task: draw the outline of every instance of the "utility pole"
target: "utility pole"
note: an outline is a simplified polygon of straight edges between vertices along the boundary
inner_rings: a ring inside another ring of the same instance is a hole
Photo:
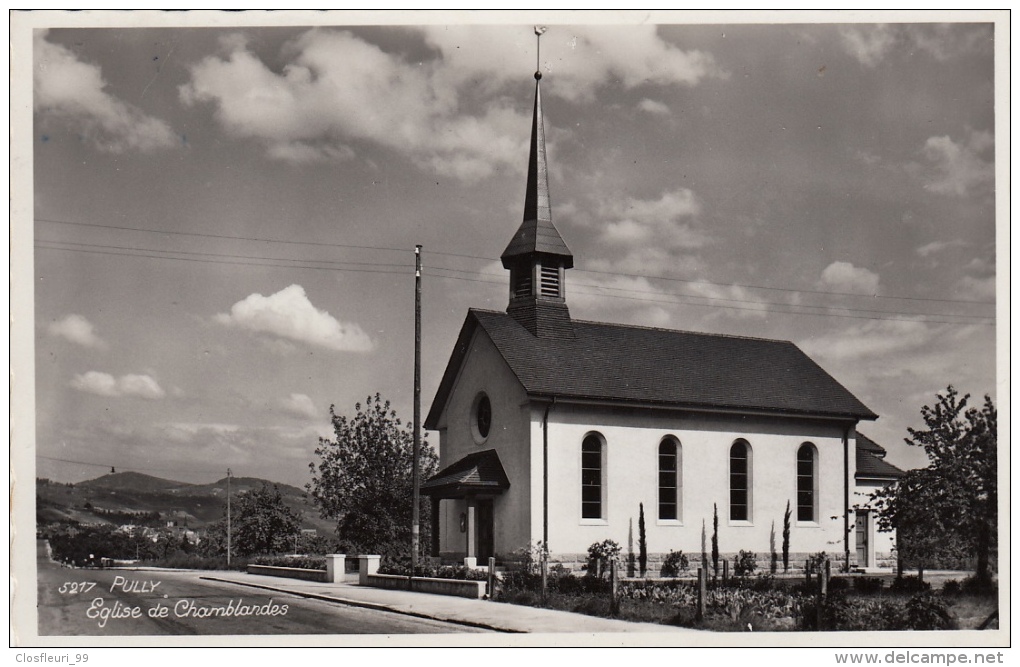
[[[227,566],[229,570],[231,562],[231,510],[231,486],[230,482],[231,476],[231,470],[229,467],[227,470]]]
[[[419,243],[415,248],[415,259],[416,263],[415,278],[415,335],[414,368],[413,445],[413,456],[412,479],[413,489],[411,563],[411,576],[415,575],[418,563],[420,531],[419,503],[420,485],[420,447],[421,435],[420,431],[421,375],[421,251],[422,247]]]

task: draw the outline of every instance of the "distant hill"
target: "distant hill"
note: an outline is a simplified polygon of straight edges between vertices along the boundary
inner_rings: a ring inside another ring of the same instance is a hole
[[[128,491],[149,491],[180,487],[189,485],[184,483],[130,471],[129,472],[113,473],[107,474],[95,479],[82,482],[76,486],[88,488],[104,488]]]
[[[95,479],[73,484],[66,484],[39,479],[36,485],[38,524],[72,520],[82,523],[115,524],[176,521],[193,529],[200,529],[219,520],[224,516],[227,492],[227,478],[208,484],[191,484],[133,472],[109,473]],[[259,488],[263,484],[276,485],[286,505],[303,516],[302,528],[313,528],[323,535],[331,535],[336,524],[320,518],[317,510],[306,498],[305,491],[293,486],[253,477],[230,477],[230,492],[235,500],[243,493]],[[158,519],[153,519],[153,513],[158,514]]]

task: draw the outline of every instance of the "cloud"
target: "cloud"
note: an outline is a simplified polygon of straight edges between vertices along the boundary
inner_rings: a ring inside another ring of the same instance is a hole
[[[682,188],[675,191],[663,193],[659,199],[645,200],[630,198],[605,202],[600,207],[600,215],[611,220],[603,226],[602,239],[607,243],[639,248],[651,246],[668,249],[685,248],[690,249],[704,247],[710,238],[698,228],[689,223],[681,222],[682,218],[694,218],[700,213],[701,207],[694,193],[690,189]]]
[[[308,299],[303,287],[295,284],[267,297],[257,293],[251,295],[233,305],[229,314],[219,314],[214,317],[219,323],[303,343],[340,351],[362,352],[371,350],[374,346],[370,338],[357,324],[342,323],[325,311],[317,309]]]
[[[643,98],[639,103],[637,108],[648,113],[659,115],[668,115],[670,112],[670,108],[665,104],[661,102],[647,98]]]
[[[147,375],[128,374],[116,378],[110,374],[96,371],[90,371],[75,376],[71,383],[72,387],[80,391],[108,397],[138,397],[153,400],[163,398],[166,394],[153,378]]]
[[[870,295],[874,295],[878,293],[879,276],[868,269],[857,267],[848,262],[836,261],[824,269],[821,276],[821,285],[836,291]]]
[[[287,397],[280,400],[281,406],[290,413],[296,416],[313,418],[319,416],[319,412],[310,397],[304,394],[297,393],[293,393]]]
[[[42,115],[62,119],[101,150],[114,153],[136,150],[145,152],[177,145],[179,140],[168,124],[161,120],[147,115],[140,109],[122,101],[105,91],[106,83],[98,66],[80,61],[73,52],[63,46],[46,41],[44,31],[37,31],[34,40],[34,109]]]
[[[993,30],[991,26],[951,24],[876,25],[845,26],[840,28],[840,42],[845,51],[867,67],[875,67],[892,52],[898,45],[904,54],[922,53],[940,62],[972,52],[991,52],[993,48]]]
[[[69,341],[85,347],[100,348],[106,348],[106,343],[94,333],[94,327],[85,317],[75,314],[70,314],[61,319],[48,325],[47,330],[50,335],[63,338]]]
[[[936,335],[936,330],[924,322],[904,319],[905,320],[875,320],[852,325],[836,332],[808,339],[800,344],[801,349],[810,356],[826,359],[845,360],[856,360],[879,357],[893,353],[921,349]]]
[[[527,128],[528,116],[494,100],[478,118],[458,109],[457,81],[451,81],[437,62],[408,62],[344,31],[312,29],[284,45],[281,54],[287,61],[279,71],[273,71],[239,39],[223,39],[224,55],[207,57],[191,67],[191,80],[179,89],[181,100],[188,105],[210,103],[219,123],[234,135],[262,140],[270,157],[297,163],[352,159],[357,142],[369,141],[410,155],[415,165],[469,182],[485,177],[502,165],[518,166],[526,149],[522,128]]]
[[[981,278],[970,276],[964,276],[957,285],[956,292],[961,298],[972,299],[982,301],[994,301],[996,293],[996,278],[992,276]]]
[[[867,27],[851,26],[840,28],[841,43],[846,51],[867,67],[875,67],[884,57],[892,47],[897,39],[893,27],[886,25],[876,25]]]
[[[551,27],[542,39],[541,68],[557,83],[542,90],[549,94],[576,101],[593,99],[600,86],[621,85],[629,89],[644,85],[695,85],[708,78],[726,78],[729,74],[718,66],[711,54],[697,50],[684,51],[663,39],[654,25],[636,26],[607,26]],[[507,67],[508,55],[518,53],[534,62],[534,36],[528,31],[517,32],[503,28],[470,25],[450,26],[423,27],[428,44],[439,50],[442,55],[445,74],[459,81],[492,86],[509,81],[520,82],[521,72],[516,66]],[[620,39],[625,30],[626,38]]]
[[[921,257],[926,258],[932,255],[936,254],[953,247],[964,247],[969,244],[961,239],[957,239],[950,241],[937,241],[926,244],[917,248],[916,253]]]
[[[993,159],[994,139],[990,132],[970,130],[966,139],[958,143],[948,136],[929,137],[922,151],[931,166],[925,189],[933,193],[955,196],[966,196],[977,187],[990,184],[994,181],[994,164]]]
[[[286,42],[272,66],[255,54],[239,35],[221,40],[222,54],[207,57],[190,67],[190,81],[178,89],[184,105],[211,104],[218,122],[233,135],[262,141],[271,158],[298,163],[351,159],[361,142],[371,142],[408,156],[415,166],[471,183],[505,168],[520,169],[524,162],[531,98],[521,99],[520,90],[526,75],[507,54],[530,54],[535,46],[529,31],[487,26],[428,26],[402,29],[413,39],[423,38],[435,55],[411,59],[385,50],[347,31],[316,28]],[[680,50],[661,39],[653,26],[636,26],[631,40],[620,40],[617,28],[585,28],[543,43],[543,58],[556,73],[556,84],[543,92],[571,99],[591,99],[600,85],[692,85],[709,76],[723,76],[708,53]]]

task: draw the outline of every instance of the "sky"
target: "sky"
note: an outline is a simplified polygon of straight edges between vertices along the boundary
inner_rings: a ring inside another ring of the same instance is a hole
[[[406,422],[413,416],[414,245],[423,245],[423,413],[427,413],[468,307],[505,310],[509,279],[497,258],[521,222],[536,61],[534,24],[354,26],[335,14],[330,26],[55,28],[32,33],[32,197],[36,475],[75,482],[118,469],[203,484],[232,473],[305,486],[319,437],[331,435],[329,409],[353,415],[355,403],[379,392]],[[924,453],[903,443],[908,427],[921,428],[920,409],[951,383],[978,404],[985,393],[996,399],[996,271],[994,53],[992,24],[719,24],[553,25],[541,39],[540,61],[554,222],[575,256],[565,280],[573,318],[793,341],[881,417],[859,429],[889,450],[888,461],[907,469],[925,464]]]

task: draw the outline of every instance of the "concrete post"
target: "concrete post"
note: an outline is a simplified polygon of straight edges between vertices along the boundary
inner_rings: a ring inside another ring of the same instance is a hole
[[[467,509],[466,553],[469,558],[477,558],[477,539],[476,537],[477,527],[476,523],[477,517],[476,505],[474,501],[469,499]]]
[[[488,563],[487,592],[489,599],[493,599],[495,591],[495,558],[489,556]]]
[[[326,557],[326,581],[329,583],[343,583],[345,571],[345,554],[328,554]]]
[[[368,576],[377,573],[379,568],[381,557],[380,555],[359,555],[359,585],[368,585]]]

